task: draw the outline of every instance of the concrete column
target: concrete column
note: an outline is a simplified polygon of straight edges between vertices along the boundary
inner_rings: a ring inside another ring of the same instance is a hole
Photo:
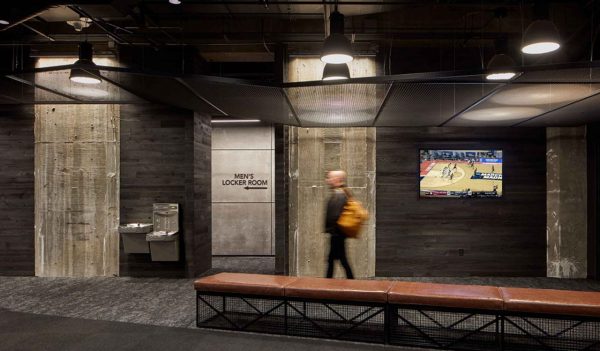
[[[306,128],[288,127],[289,190],[289,269],[291,275],[308,276],[324,276],[327,269],[328,235],[323,233],[325,208],[329,190],[324,181],[327,170],[344,169],[348,174],[348,185],[356,197],[370,212],[370,221],[359,238],[347,240],[347,251],[350,263],[357,278],[375,276],[375,128]],[[291,60],[288,69],[289,81],[317,80],[321,78],[323,63],[317,58],[296,58]],[[350,66],[352,77],[375,75],[376,65],[374,59],[355,59]],[[344,277],[343,269],[338,265],[335,270],[335,277]]]
[[[35,105],[35,272],[37,276],[62,276],[73,277],[114,276],[119,274],[119,242],[118,229],[119,219],[119,183],[120,109],[118,105]],[[49,86],[65,85],[74,92],[84,93],[89,87],[69,85],[68,71],[47,73],[36,77],[36,82]],[[36,90],[36,97],[41,98],[45,92]],[[52,61],[46,65],[65,64]],[[105,84],[100,89],[114,89]]]
[[[577,128],[547,128],[547,273],[548,277],[567,278],[586,278],[587,274],[587,205],[586,150],[585,127]]]
[[[119,108],[115,105],[38,105],[35,109],[35,217],[36,276],[57,276],[80,277],[118,275],[119,238],[117,229],[119,221]]]

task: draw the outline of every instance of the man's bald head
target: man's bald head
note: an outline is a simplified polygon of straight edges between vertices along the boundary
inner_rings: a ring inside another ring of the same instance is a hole
[[[343,186],[346,184],[346,180],[347,176],[345,171],[341,170],[328,171],[326,181],[328,185],[332,188],[338,188]]]

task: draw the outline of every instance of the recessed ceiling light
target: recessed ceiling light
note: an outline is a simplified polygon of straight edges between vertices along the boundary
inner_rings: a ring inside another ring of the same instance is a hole
[[[211,123],[257,123],[261,122],[261,120],[255,119],[219,119],[217,120],[211,120]]]
[[[8,25],[9,23],[9,21],[1,19],[0,20],[0,24],[3,25]]]
[[[169,3],[174,5],[178,5],[182,3],[181,2],[180,0],[169,0]]]

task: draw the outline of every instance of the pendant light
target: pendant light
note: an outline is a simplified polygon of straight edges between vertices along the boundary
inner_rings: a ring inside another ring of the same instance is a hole
[[[101,83],[100,74],[98,70],[93,68],[87,68],[83,69],[79,68],[72,68],[69,79],[74,82],[84,84],[97,84]],[[82,65],[95,65],[92,59],[93,57],[93,50],[92,45],[87,42],[81,42],[79,45],[79,59],[75,63],[75,65],[81,64]]]
[[[324,42],[321,56],[321,60],[326,63],[335,64],[343,64],[353,61],[353,56],[352,47],[349,39],[344,36],[344,15],[337,11],[337,4],[335,11],[331,13],[329,18],[330,22],[330,34]]]
[[[496,40],[495,45],[496,53],[488,63],[487,67],[487,71],[486,80],[509,80],[513,78],[516,74],[514,66],[516,66],[515,62],[507,53],[508,46],[506,38]]]
[[[505,54],[495,54],[489,62],[487,67],[488,73],[486,77],[487,80],[509,80],[513,78],[516,74],[513,68],[515,64],[514,60],[509,56]]]
[[[349,68],[346,63],[340,64],[335,64],[327,63],[323,70],[323,74],[322,79],[323,81],[336,80],[344,80],[350,78]]]
[[[523,36],[523,43],[521,51],[526,54],[530,54],[534,55],[552,52],[560,48],[560,38],[558,30],[554,23],[549,20],[549,13],[548,4],[544,1],[536,1],[534,8],[534,12],[535,20],[527,28]]]
[[[548,20],[537,20],[530,24],[525,32],[523,42],[522,52],[526,54],[545,54],[556,50],[560,48],[559,36],[558,31],[554,23]]]

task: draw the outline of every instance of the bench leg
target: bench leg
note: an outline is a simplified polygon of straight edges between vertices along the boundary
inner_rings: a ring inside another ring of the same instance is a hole
[[[384,318],[384,324],[385,338],[384,342],[387,344],[390,344],[391,338],[393,331],[397,328],[398,324],[397,308],[390,304],[386,304],[384,312],[385,313]]]

